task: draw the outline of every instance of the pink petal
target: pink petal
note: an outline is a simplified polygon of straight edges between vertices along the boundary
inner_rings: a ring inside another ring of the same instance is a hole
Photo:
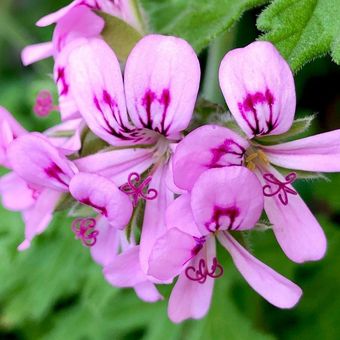
[[[283,206],[277,195],[272,197],[265,197],[264,205],[266,213],[270,221],[273,225],[273,230],[278,241],[285,254],[293,261],[299,263],[307,261],[314,261],[319,260],[325,255],[327,243],[323,230],[301,197],[298,195],[288,195],[288,204]],[[272,167],[268,169],[278,180],[284,182],[285,180],[281,174]],[[258,174],[263,184],[267,184],[263,179],[262,175]],[[289,185],[288,188],[295,189]]]
[[[71,179],[69,190],[73,197],[80,202],[90,206],[107,218],[111,225],[117,228],[123,229],[128,224],[132,214],[132,204],[128,196],[121,191],[119,189],[113,182],[106,178],[95,174],[78,173]]]
[[[16,138],[22,135],[27,133],[27,132],[17,121],[4,107],[0,106],[0,123],[5,122],[8,124],[12,132],[14,138]]]
[[[8,152],[9,159],[14,171],[25,180],[30,183],[40,186],[48,187],[52,189],[64,191],[68,191],[68,184],[75,171],[72,167],[71,162],[50,143],[45,136],[37,133],[31,133],[20,137],[11,143]]]
[[[73,96],[70,81],[70,72],[69,61],[68,61],[70,53],[76,48],[80,46],[87,41],[84,39],[76,39],[65,46],[61,52],[57,55],[55,59],[54,70],[54,80],[57,85],[59,97],[59,110],[63,121],[67,120],[81,117],[78,108],[77,104]]]
[[[22,50],[21,55],[22,62],[24,66],[27,66],[36,62],[44,59],[50,57],[54,56],[53,55],[54,50],[52,42],[44,42],[46,43],[41,43],[27,46]]]
[[[192,190],[191,199],[191,204],[194,218],[202,234],[205,235],[218,230],[244,230],[253,228],[260,216],[263,208],[263,194],[261,185],[256,176],[245,167],[237,166],[233,166],[216,169],[211,169],[203,173],[196,182]]]
[[[191,190],[198,177],[205,171],[211,168],[215,168],[233,165],[242,165],[244,154],[249,145],[247,141],[231,130],[226,128],[215,125],[206,125],[195,130],[189,134],[178,144],[173,160],[174,181],[177,186],[186,190]]]
[[[170,204],[166,212],[166,220],[167,228],[176,228],[180,230],[185,233],[189,234],[196,237],[200,237],[202,236],[198,229],[197,225],[194,219],[191,206],[191,198],[190,194],[183,194]]]
[[[162,237],[158,238],[154,244],[149,260],[149,265],[148,274],[160,280],[165,281],[172,279],[181,273],[192,257],[193,258],[197,254],[196,250],[199,251],[202,247],[198,248],[198,243],[192,235],[183,232],[176,228],[172,228],[165,233]]]
[[[247,251],[229,234],[225,232],[218,233],[219,240],[228,251],[232,257],[234,264],[251,287],[259,294],[269,302],[275,306],[281,308],[291,308],[295,306],[299,300],[302,294],[302,290],[295,284],[273,270],[258,260]]]
[[[41,194],[32,208],[24,212],[25,230],[25,240],[18,246],[18,250],[21,251],[26,250],[30,245],[33,238],[37,235],[41,234],[48,226],[53,217],[53,212],[61,196],[61,193],[55,190],[45,189]]]
[[[39,20],[36,24],[37,26],[42,27],[48,26],[59,21],[62,18],[72,9],[76,6],[78,6],[84,0],[75,0],[68,5],[58,10],[57,11],[45,16]]]
[[[265,135],[275,135],[284,133],[290,128],[294,117],[296,101],[294,81],[292,73],[287,63],[281,56],[271,43],[262,41],[257,41],[243,48],[235,49],[226,54],[221,63],[219,74],[220,85],[229,109],[240,126],[249,137]]]
[[[149,142],[153,142],[154,138],[149,134],[147,135],[142,131],[137,130],[131,126],[128,119],[126,110],[122,77],[119,63],[114,53],[111,49],[103,40],[97,39],[89,39],[79,46],[74,48],[69,55],[69,69],[71,82],[72,94],[79,110],[91,130],[98,136],[112,145],[123,145],[136,143],[143,144]]]
[[[153,155],[154,151],[152,149],[144,148],[129,148],[118,150],[101,152],[78,159],[74,161],[75,164],[80,171],[85,172],[98,174],[111,179],[119,186],[127,182],[128,176],[131,172],[144,173],[153,163]]]
[[[96,243],[90,248],[91,255],[95,262],[102,266],[106,266],[118,255],[119,239],[118,230],[110,225],[106,218],[102,218],[97,221],[96,229],[99,233],[96,239]]]
[[[16,174],[12,172],[5,175],[0,178],[0,193],[2,197],[2,204],[6,209],[14,211],[20,211],[25,210],[33,206],[36,201],[35,192],[34,188],[30,188],[28,184]]]
[[[156,287],[153,283],[149,281],[145,281],[134,286],[134,289],[138,297],[143,301],[151,303],[163,300],[163,297],[159,292]]]
[[[330,132],[324,133],[290,142],[272,146],[264,147],[263,148],[270,162],[274,164],[285,168],[321,172],[336,172],[340,171],[340,130],[335,130]]]
[[[148,187],[157,190],[158,194],[157,198],[146,202],[140,245],[140,259],[142,270],[147,274],[148,268],[149,258],[154,244],[158,238],[166,232],[165,213],[167,208],[173,200],[175,196],[168,189],[164,180],[167,169],[167,165],[161,165],[153,175],[153,177]]]
[[[81,146],[81,133],[84,127],[84,123],[82,119],[72,119],[57,125],[45,131],[44,133],[48,138],[50,142],[66,155],[70,155],[80,150]],[[69,137],[63,137],[62,134],[66,132],[72,135]],[[62,136],[58,136],[59,133]]]
[[[187,42],[179,38],[157,35],[150,35],[143,38],[134,48],[128,58],[125,70],[125,88],[128,110],[135,127],[152,129],[167,136],[175,135],[187,127],[191,119],[198,91],[200,78],[200,66],[195,52]]]
[[[99,36],[105,25],[104,20],[99,16],[95,14],[92,10],[87,7],[83,6],[78,6],[73,8],[64,16],[59,20],[54,31],[53,38],[54,47],[54,51],[60,52],[69,42],[78,38],[87,37],[99,37]]]
[[[169,300],[168,313],[170,320],[175,323],[179,323],[189,318],[198,319],[202,318],[208,312],[210,305],[212,294],[213,293],[214,279],[209,276],[203,284],[188,279],[184,272],[179,277],[179,278],[173,289]],[[208,240],[208,241],[202,252],[191,261],[189,265],[197,268],[199,262],[202,258],[206,261],[215,256],[215,242],[213,237]]]
[[[114,258],[109,265],[105,267],[103,271],[106,279],[111,285],[119,287],[133,287],[148,280],[145,274],[141,269],[139,259],[139,246],[134,246]]]

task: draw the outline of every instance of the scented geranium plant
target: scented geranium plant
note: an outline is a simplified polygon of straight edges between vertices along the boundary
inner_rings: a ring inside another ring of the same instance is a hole
[[[253,233],[273,233],[278,243],[274,253],[283,251],[289,261],[300,263],[322,260],[327,250],[326,237],[312,209],[308,208],[295,187],[295,182],[309,178],[322,178],[321,173],[340,172],[340,129],[300,138],[299,134],[307,132],[313,117],[296,118],[296,90],[292,69],[302,65],[306,56],[301,54],[294,59],[286,57],[288,46],[268,41],[256,41],[242,47],[224,49],[217,68],[206,67],[202,77],[198,52],[219,33],[204,22],[196,27],[207,35],[192,37],[179,17],[171,31],[157,20],[157,6],[149,12],[151,1],[143,1],[144,11],[137,1],[75,1],[67,6],[38,20],[37,26],[55,25],[51,41],[25,47],[22,53],[22,62],[26,66],[46,58],[53,58],[53,80],[59,101],[55,104],[52,94],[42,87],[33,109],[38,117],[48,116],[53,111],[59,112],[60,122],[42,132],[28,131],[4,108],[0,107],[0,163],[7,171],[0,181],[0,192],[3,206],[8,210],[20,212],[25,225],[18,251],[29,252],[35,238],[46,230],[57,212],[62,211],[74,221],[63,232],[74,234],[75,241],[89,249],[92,259],[102,268],[103,278],[114,287],[133,288],[140,299],[150,303],[169,298],[168,315],[172,322],[179,323],[189,318],[200,319],[208,313],[215,280],[225,280],[229,273],[220,259],[226,250],[232,263],[251,288],[274,306],[280,308],[293,308],[302,296],[302,288],[256,258],[246,239]],[[214,102],[206,100],[210,109],[207,115],[199,115],[202,104],[200,86],[203,82],[206,93],[208,86],[222,92],[227,109],[222,114]],[[164,291],[164,285],[173,285],[170,297]],[[205,81],[206,77],[218,79],[218,86]],[[263,27],[266,17],[264,13],[260,18]],[[194,5],[191,14],[195,18]]]

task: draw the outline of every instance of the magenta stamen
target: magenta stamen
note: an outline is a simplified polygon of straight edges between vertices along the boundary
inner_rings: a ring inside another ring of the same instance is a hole
[[[217,261],[216,256],[215,258],[214,256],[213,261],[210,272],[207,266],[206,262],[204,259],[200,259],[199,264],[197,270],[194,266],[190,266],[186,268],[185,273],[186,277],[191,280],[197,282],[201,284],[205,283],[207,276],[208,276],[214,279],[221,277],[223,274],[223,268]]]
[[[128,182],[124,184],[120,187],[120,189],[131,197],[134,206],[137,206],[138,202],[140,198],[147,200],[153,200],[157,198],[158,194],[157,190],[155,189],[146,189],[150,182],[151,182],[152,178],[153,177],[149,176],[144,180],[141,180],[141,176],[137,173],[131,173],[128,177]]]
[[[72,230],[75,234],[76,238],[81,240],[83,245],[87,247],[91,247],[95,245],[97,241],[97,237],[99,233],[99,231],[95,229],[96,224],[96,220],[93,218],[78,218],[73,221],[72,226]]]
[[[38,116],[43,117],[44,117],[48,115],[53,111],[58,109],[58,107],[54,106],[53,101],[53,99],[51,93],[47,90],[43,90],[38,93],[34,107],[34,111]]]
[[[292,172],[285,177],[286,182],[282,182],[276,178],[273,174],[269,173],[264,174],[263,177],[267,182],[272,183],[268,184],[263,187],[263,192],[264,196],[269,197],[271,197],[277,195],[280,201],[283,205],[287,205],[288,203],[288,194],[297,195],[297,192],[291,188],[287,186],[292,183],[296,180],[297,176],[296,173]],[[274,184],[274,188],[277,186],[275,190],[271,184]]]

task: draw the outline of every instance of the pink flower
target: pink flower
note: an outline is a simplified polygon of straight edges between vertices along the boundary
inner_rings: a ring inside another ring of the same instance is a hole
[[[38,179],[34,181],[25,173],[21,178],[20,176],[23,172],[35,166],[33,165],[28,165],[34,157],[40,158],[39,148],[45,152],[54,148],[50,143],[55,146],[59,147],[59,151],[54,151],[57,155],[59,152],[68,156],[80,149],[80,138],[81,124],[80,120],[72,120],[58,125],[44,132],[44,136],[39,134],[30,134],[13,118],[9,112],[1,108],[0,111],[0,127],[3,132],[0,136],[1,143],[0,152],[2,165],[6,166],[12,170],[19,169],[18,173],[12,171],[0,178],[0,192],[2,200],[2,204],[9,210],[21,212],[25,223],[25,241],[19,246],[19,250],[23,250],[29,247],[30,243],[34,236],[44,231],[52,219],[54,209],[61,197],[61,192],[45,187],[43,182]],[[69,136],[60,136],[57,134],[68,132]],[[38,175],[34,170],[32,175]],[[12,148],[16,144],[13,152]]]
[[[19,136],[27,133],[26,131],[15,119],[6,109],[0,106],[0,165],[10,167],[7,155],[7,151],[8,147],[13,140]]]
[[[70,53],[67,61],[73,97],[82,116],[91,130],[99,137],[109,143],[113,148],[76,160],[75,164],[81,172],[93,173],[109,178],[130,196],[135,205],[142,199],[146,199],[146,203],[140,248],[140,257],[143,270],[147,271],[148,257],[155,239],[165,231],[164,217],[166,208],[173,199],[173,194],[167,185],[171,170],[169,162],[175,144],[181,137],[181,133],[189,124],[195,103],[199,85],[200,71],[198,59],[192,48],[182,39],[157,35],[151,35],[144,38],[135,46],[127,60],[123,82],[119,63],[114,53],[103,40],[95,39],[82,40]]]
[[[219,76],[221,87],[230,111],[248,138],[243,138],[230,130],[219,126],[204,126],[191,133],[178,145],[173,162],[175,184],[182,189],[190,190],[198,176],[208,169],[233,165],[245,165],[255,172],[262,184],[265,198],[265,210],[272,224],[275,235],[284,252],[292,261],[299,262],[318,260],[324,256],[326,249],[326,240],[320,225],[291,184],[297,176],[293,171],[285,177],[273,166],[298,170],[331,172],[340,171],[340,130],[325,133],[273,146],[261,145],[261,137],[286,133],[292,125],[296,103],[294,81],[290,68],[274,47],[269,42],[255,42],[244,48],[233,50],[226,55],[221,63]]]
[[[188,318],[201,318],[208,312],[215,279],[223,275],[223,269],[216,258],[215,237],[230,254],[235,265],[245,279],[253,289],[274,305],[281,308],[291,308],[297,303],[302,293],[300,288],[256,259],[231,236],[230,231],[240,231],[252,229],[261,215],[263,204],[262,188],[255,175],[243,167],[231,166],[218,169],[210,169],[201,174],[193,186],[191,192],[183,195],[176,199],[168,209],[167,214],[167,221],[168,231],[156,241],[150,257],[148,274],[160,280],[168,280],[178,275],[180,276],[170,296],[168,311],[170,319],[174,322],[180,322]]]

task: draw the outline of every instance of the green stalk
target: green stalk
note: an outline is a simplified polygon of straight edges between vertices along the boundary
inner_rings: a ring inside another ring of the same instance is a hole
[[[213,41],[210,46],[208,51],[208,55],[206,68],[204,76],[204,80],[203,84],[202,93],[203,98],[214,103],[223,105],[225,103],[223,97],[222,93],[219,86],[218,74],[219,68],[220,63],[226,53],[234,47],[234,43],[237,27],[235,26],[230,30],[222,34]]]

